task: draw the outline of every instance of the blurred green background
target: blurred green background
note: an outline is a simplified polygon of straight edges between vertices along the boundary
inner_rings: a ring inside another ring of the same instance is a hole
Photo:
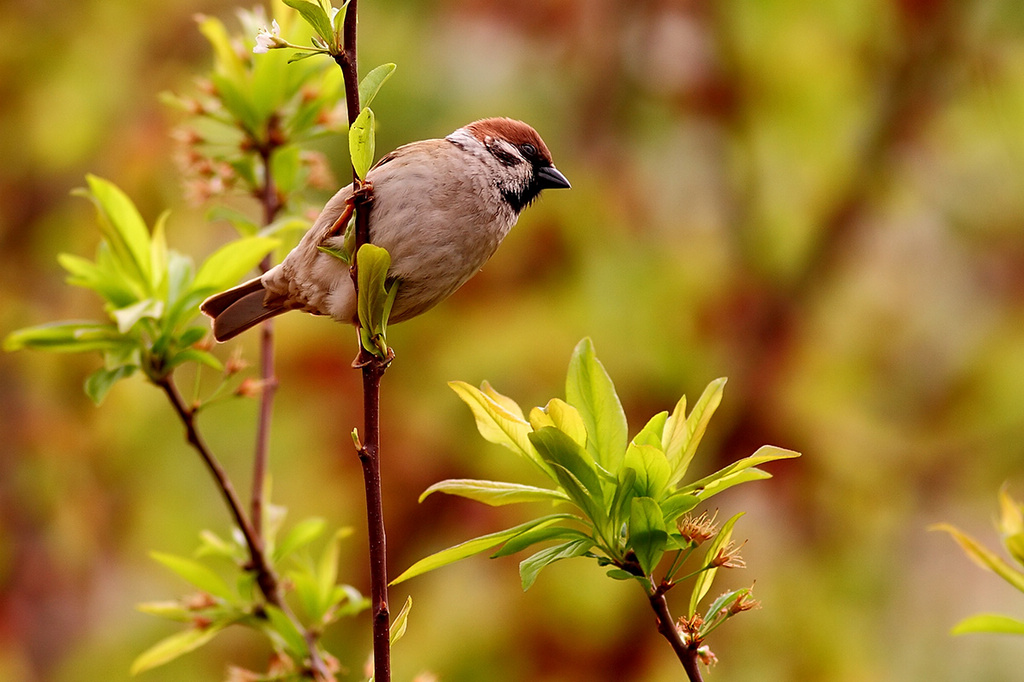
[[[419,506],[417,494],[442,477],[520,477],[526,465],[482,440],[446,380],[486,380],[527,406],[561,394],[565,367],[574,342],[589,334],[622,395],[634,431],[651,415],[723,374],[731,379],[697,464],[708,471],[768,443],[803,451],[803,459],[770,465],[777,478],[716,497],[723,513],[749,510],[735,531],[749,568],[723,575],[717,588],[750,584],[764,607],[728,623],[710,642],[721,661],[707,679],[773,681],[1020,680],[1024,642],[1007,636],[948,636],[954,622],[979,610],[1024,615],[1024,596],[969,562],[947,536],[926,531],[930,523],[949,520],[995,547],[996,491],[1004,483],[1024,497],[1024,6],[1016,0],[651,0],[647,1],[365,0],[360,7],[361,66],[397,61],[398,70],[375,104],[380,151],[494,114],[523,118],[539,129],[574,189],[549,193],[531,208],[484,271],[436,311],[391,332],[398,357],[384,384],[385,487],[392,575],[431,551],[525,518],[520,512],[434,496]],[[185,593],[187,586],[148,558],[148,550],[189,553],[201,528],[226,531],[228,513],[160,394],[140,380],[123,382],[97,410],[80,389],[97,358],[25,353],[0,357],[0,678],[12,682],[125,680],[131,658],[176,626],[134,611],[134,603]],[[91,171],[124,187],[149,221],[170,206],[170,242],[180,250],[203,257],[233,234],[185,201],[169,132],[177,120],[156,98],[162,90],[184,91],[211,60],[192,15],[215,14],[235,28],[234,1],[83,0],[75,3],[11,0],[0,11],[0,334],[41,321],[102,315],[89,293],[65,287],[56,252],[92,254],[98,239],[92,206],[68,194]],[[516,561],[475,558],[399,586],[392,601],[415,598],[408,635],[395,651],[396,681],[429,669],[445,681],[683,680],[683,675],[636,585],[608,581],[592,561],[563,562],[547,570],[529,593],[520,592]],[[360,530],[346,545],[342,578],[367,591],[360,474],[348,434],[361,417],[353,335],[321,319],[291,314],[279,319],[279,395],[272,439],[275,501],[288,506],[293,520],[314,513]],[[203,414],[203,428],[244,491],[247,487],[255,402],[237,401]],[[140,680],[222,679],[227,662],[262,666],[267,650],[241,631]],[[370,642],[366,617],[332,630],[326,642],[357,680]],[[342,178],[343,143],[324,145]],[[239,341],[251,360],[255,338]]]

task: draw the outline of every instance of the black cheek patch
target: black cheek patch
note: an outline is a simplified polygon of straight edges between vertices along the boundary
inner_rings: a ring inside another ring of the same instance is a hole
[[[532,182],[520,191],[507,188],[501,190],[502,196],[505,200],[517,214],[532,203],[538,196],[541,190],[536,182]]]
[[[520,157],[501,148],[497,145],[488,143],[487,146],[488,151],[503,165],[507,167],[517,166],[523,162]]]

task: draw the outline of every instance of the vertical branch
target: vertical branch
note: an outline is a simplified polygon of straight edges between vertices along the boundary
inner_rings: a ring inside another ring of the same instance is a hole
[[[349,0],[343,28],[343,50],[334,56],[336,62],[342,70],[346,96],[347,114],[350,126],[361,112],[357,60],[357,28],[358,0]],[[353,205],[355,212],[355,244],[354,253],[357,253],[360,246],[369,242],[368,216],[369,194],[358,191],[364,188],[364,184],[353,169],[353,184],[355,191],[353,197]],[[353,259],[352,274],[353,282],[356,283],[355,259]]]
[[[358,453],[363,472],[367,511],[367,529],[369,542],[374,668],[374,682],[390,682],[390,618],[387,589],[386,544],[381,488],[379,409],[380,397],[380,383],[390,361],[374,356],[360,345],[359,355],[354,364],[361,369],[364,398],[364,418],[363,441]],[[355,121],[361,111],[357,62],[357,0],[349,0],[343,28],[343,49],[334,56],[343,73],[349,126]],[[361,181],[353,168],[353,193],[352,200],[355,224],[355,241],[353,255],[357,254],[360,247],[370,241],[368,218],[373,187]],[[357,258],[353,258],[350,273],[358,296]]]
[[[274,357],[274,328],[272,320],[266,320],[260,327],[260,377],[262,390],[260,394],[255,446],[251,498],[251,519],[255,532],[262,538],[262,524],[264,513],[264,496],[269,449],[270,422],[277,385]],[[264,181],[259,198],[262,205],[264,226],[271,224],[282,207],[271,168],[271,157],[275,146],[276,119],[271,119],[267,145],[259,151],[264,171]],[[273,264],[269,253],[260,263],[260,273],[266,273]]]
[[[379,405],[380,383],[387,366],[382,362],[370,361],[362,366],[364,401],[364,428],[366,439],[359,451],[359,459],[362,466],[366,499],[370,562],[371,600],[375,681],[390,682],[390,618],[387,589],[386,540],[381,487],[379,429]],[[360,355],[368,355],[364,350]]]

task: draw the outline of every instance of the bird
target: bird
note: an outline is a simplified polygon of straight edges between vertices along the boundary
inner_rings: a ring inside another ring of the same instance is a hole
[[[370,243],[387,249],[392,261],[386,277],[399,285],[389,318],[391,323],[404,321],[428,311],[456,291],[489,261],[522,212],[546,189],[571,188],[568,179],[554,166],[549,149],[534,128],[519,120],[501,117],[475,120],[443,138],[422,140],[401,146],[381,158],[367,173],[366,184],[373,188],[368,219]],[[346,249],[346,230],[356,189],[351,184],[338,191],[325,205],[314,224],[282,262],[256,278],[205,299],[199,309],[212,319],[214,339],[224,342],[267,319],[293,309],[330,317],[341,323],[358,324],[356,295],[347,263],[331,253]]]

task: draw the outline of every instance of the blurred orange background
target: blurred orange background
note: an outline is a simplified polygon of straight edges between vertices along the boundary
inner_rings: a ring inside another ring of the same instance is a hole
[[[398,356],[384,383],[385,491],[392,575],[431,551],[526,519],[526,511],[417,495],[446,477],[515,479],[526,466],[481,439],[447,380],[484,381],[528,406],[562,395],[566,363],[577,340],[591,336],[621,395],[633,428],[720,375],[731,379],[696,464],[703,474],[769,443],[802,451],[804,458],[769,465],[776,479],[731,490],[715,500],[725,514],[747,509],[736,530],[748,568],[721,576],[715,589],[752,583],[763,608],[729,622],[709,642],[720,660],[707,679],[774,681],[1017,680],[1024,665],[1024,642],[1012,637],[947,634],[959,619],[982,610],[1024,616],[1024,596],[972,564],[947,536],[926,531],[929,524],[948,520],[996,547],[993,522],[999,485],[1024,498],[1024,7],[1014,0],[665,0],[365,1],[359,7],[361,70],[392,60],[399,68],[376,102],[379,150],[446,133],[478,117],[507,114],[538,128],[574,189],[547,195],[527,213],[483,272],[437,310],[390,332]],[[132,657],[177,627],[134,610],[136,602],[181,595],[188,587],[147,557],[150,550],[187,554],[203,527],[226,533],[230,517],[161,395],[138,379],[120,383],[98,410],[80,390],[98,358],[22,352],[0,355],[0,679],[16,682],[87,682],[126,679]],[[204,257],[233,234],[185,201],[169,132],[178,119],[157,100],[163,90],[185,91],[212,59],[192,15],[215,14],[236,31],[235,3],[216,0],[88,0],[72,3],[14,0],[0,10],[0,333],[51,320],[102,316],[91,294],[64,286],[57,252],[91,255],[99,238],[91,206],[68,193],[91,171],[126,189],[149,222],[170,207],[169,239],[178,250]],[[594,563],[578,559],[553,566],[523,595],[515,559],[465,561],[393,588],[393,602],[415,597],[408,634],[394,651],[396,681],[430,670],[444,681],[681,680],[683,674],[636,585],[609,581]],[[321,319],[289,314],[278,322],[280,381],[272,441],[274,498],[295,520],[314,513],[359,530],[345,545],[341,577],[367,592],[360,470],[348,434],[361,419],[354,335]],[[240,630],[139,680],[222,679],[228,663],[263,666],[268,648]],[[256,402],[237,400],[204,413],[202,425],[241,489],[247,490]],[[332,629],[325,641],[357,680],[370,645],[368,618]],[[344,144],[330,139],[322,146],[343,178]],[[253,360],[255,338],[239,341]]]

